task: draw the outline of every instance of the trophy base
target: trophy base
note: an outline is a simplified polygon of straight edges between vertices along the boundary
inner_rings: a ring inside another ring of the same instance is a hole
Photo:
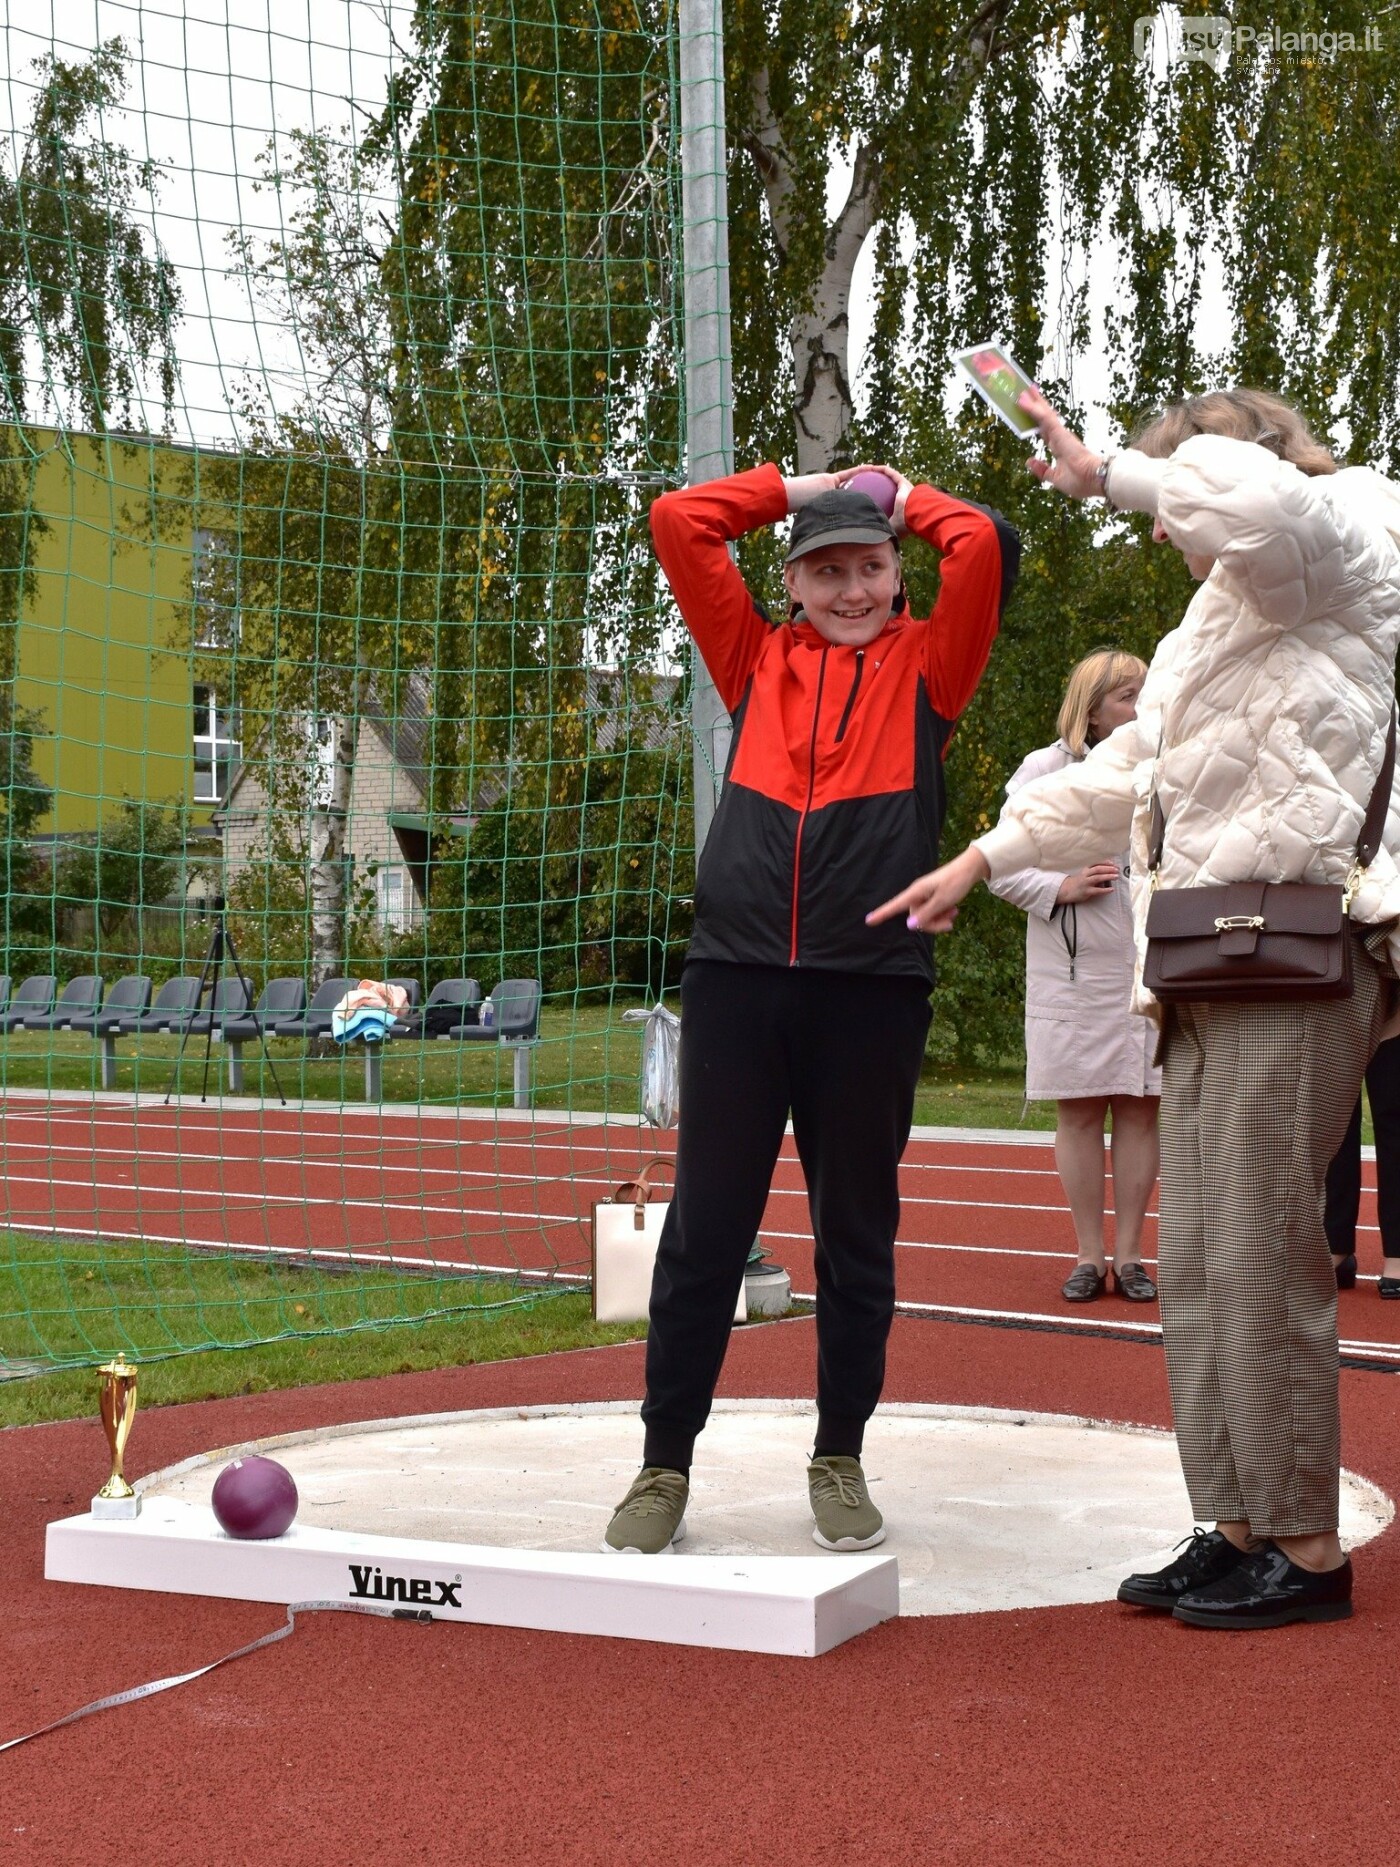
[[[91,1504],[91,1515],[94,1520],[117,1521],[131,1521],[140,1517],[142,1500],[139,1495],[109,1498],[99,1495],[93,1497]]]

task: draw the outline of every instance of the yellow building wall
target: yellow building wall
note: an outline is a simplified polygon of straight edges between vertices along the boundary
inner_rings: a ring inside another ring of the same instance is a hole
[[[192,529],[188,502],[183,496],[185,455],[164,443],[28,431],[42,451],[33,480],[35,506],[49,528],[33,545],[35,592],[25,607],[18,632],[16,704],[43,719],[34,742],[34,766],[54,794],[53,809],[40,829],[65,834],[91,832],[127,798],[181,806],[193,803],[190,619]],[[208,822],[210,805],[195,809],[191,822]]]

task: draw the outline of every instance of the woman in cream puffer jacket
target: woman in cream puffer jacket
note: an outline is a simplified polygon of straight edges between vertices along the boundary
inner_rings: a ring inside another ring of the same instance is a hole
[[[976,842],[995,875],[1026,867],[1069,867],[1116,854],[1130,832],[1136,933],[1141,961],[1148,898],[1147,837],[1154,779],[1168,823],[1159,885],[1178,888],[1241,880],[1344,882],[1380,764],[1394,693],[1394,666],[1400,634],[1400,490],[1368,467],[1310,478],[1263,447],[1217,434],[1190,437],[1166,460],[1127,450],[1111,462],[1111,499],[1119,506],[1156,514],[1159,527],[1189,560],[1213,565],[1177,629],[1161,640],[1144,684],[1136,716],[1076,765],[1021,791],[994,829]],[[1377,925],[1400,919],[1400,798],[1393,792],[1387,837],[1351,905],[1352,919]],[[1160,1009],[1140,984],[1135,1005],[1156,1018]],[[1389,940],[1392,963],[1400,973],[1399,930]]]
[[[1319,1210],[1325,1172],[1343,1136],[1367,1063],[1394,1009],[1400,910],[1400,821],[1393,792],[1385,842],[1352,899],[1355,985],[1351,997],[1331,1001],[1175,1004],[1165,1016],[1142,987],[1150,799],[1155,784],[1167,819],[1160,884],[1172,890],[1245,880],[1344,884],[1383,757],[1400,635],[1400,492],[1375,471],[1336,465],[1287,404],[1250,390],[1195,397],[1170,409],[1130,448],[1107,461],[1089,451],[1038,394],[1022,397],[1053,457],[1030,470],[1059,491],[1154,515],[1153,539],[1177,546],[1201,585],[1179,626],[1159,644],[1136,714],[1082,761],[1016,792],[993,830],[875,912],[946,932],[975,882],[1031,866],[1061,868],[1113,855],[1129,837],[1139,960],[1135,1003],[1161,1024],[1164,1077],[1159,1289],[1178,1443],[1193,1510],[1204,1523],[1177,1562],[1123,1582],[1120,1598],[1205,1627],[1273,1627],[1289,1621],[1342,1619],[1351,1612],[1351,1566],[1339,1547],[1336,1286]]]

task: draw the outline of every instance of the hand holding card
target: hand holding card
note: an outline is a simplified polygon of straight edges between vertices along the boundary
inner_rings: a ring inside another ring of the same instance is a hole
[[[1022,393],[1035,391],[1035,384],[1016,363],[1004,345],[994,341],[953,353],[953,361],[968,374],[974,386],[1001,420],[1019,436],[1026,437],[1034,433],[1037,419],[1020,405]]]

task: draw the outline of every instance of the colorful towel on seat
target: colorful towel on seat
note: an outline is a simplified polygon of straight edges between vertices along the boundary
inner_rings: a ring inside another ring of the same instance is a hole
[[[407,1014],[409,1007],[407,993],[401,986],[362,979],[358,985],[338,1002],[332,1011],[331,1034],[336,1042],[344,1044],[357,1040],[368,1042],[383,1042],[393,1022]]]

